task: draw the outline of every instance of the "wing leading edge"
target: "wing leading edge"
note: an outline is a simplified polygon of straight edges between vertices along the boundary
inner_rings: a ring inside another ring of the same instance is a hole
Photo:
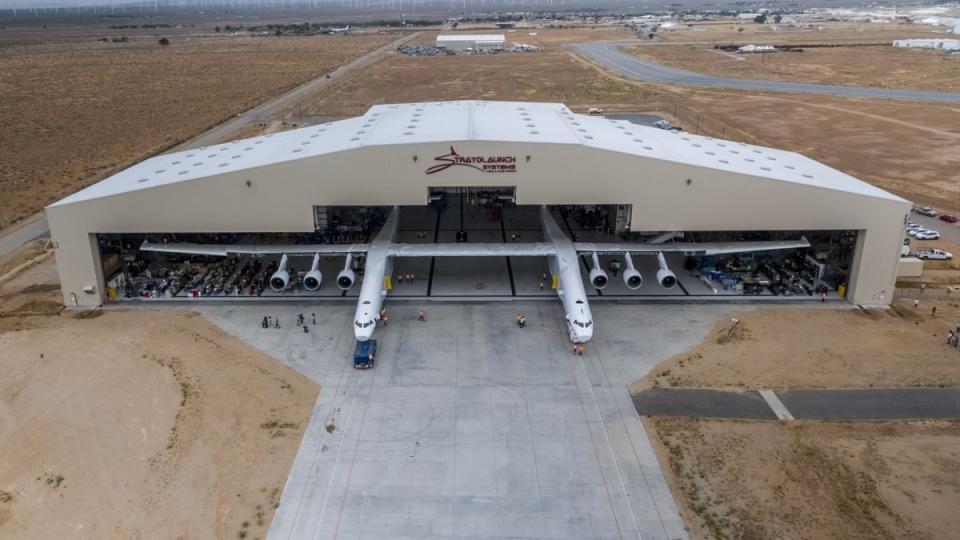
[[[334,255],[341,254],[365,253],[368,249],[368,244],[292,244],[288,245],[254,244],[207,244],[185,243],[168,243],[156,244],[145,241],[140,247],[141,251],[213,256],[244,255],[267,255],[278,254],[299,255],[328,254]]]

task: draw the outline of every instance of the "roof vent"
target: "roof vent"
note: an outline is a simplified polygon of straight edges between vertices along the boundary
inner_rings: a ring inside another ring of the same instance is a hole
[[[413,132],[409,131],[405,132],[404,131],[404,135],[409,136],[409,135],[413,135]]]
[[[653,148],[649,146],[643,146],[643,148],[647,150],[651,150],[652,152]]]
[[[196,162],[192,165],[194,166],[196,166],[194,167],[199,166],[203,164],[203,162]]]
[[[262,140],[258,140],[253,143],[257,145],[262,144],[263,141]]]
[[[698,148],[702,146],[701,144],[697,143],[693,143],[693,146]]]
[[[160,174],[166,171],[163,169],[159,169],[155,171],[155,174]]]
[[[193,153],[190,153],[186,154],[186,157],[193,157],[194,155]]]
[[[795,168],[794,166],[790,165],[785,165],[785,169],[786,168],[790,170],[794,170]]]
[[[539,134],[539,131],[533,130],[529,132],[530,134],[535,135]]]
[[[722,163],[726,164],[730,164],[729,163],[728,161],[724,159],[722,159],[718,160]]]
[[[755,162],[755,160],[751,158],[746,158],[744,159],[748,162]]]
[[[812,175],[806,174],[801,175],[806,178],[812,179],[813,177]]]
[[[221,151],[225,151],[229,149],[229,147],[224,147],[220,148]]]
[[[736,150],[730,150],[730,153],[735,154],[739,154],[740,152]]]
[[[249,151],[253,149],[252,147],[246,147],[245,146],[244,151]]]
[[[762,150],[756,149],[751,150],[755,153],[759,154],[763,152],[760,151]]]
[[[767,171],[771,171],[771,168],[765,166],[761,166],[761,170]]]
[[[711,155],[712,156],[716,154],[712,151],[706,151],[706,152],[707,155]]]
[[[187,174],[188,171],[184,170],[178,173],[179,175],[183,175]]]
[[[217,154],[213,153],[215,154],[212,154],[208,155],[208,158],[212,158],[216,157]]]
[[[148,178],[140,178],[142,179],[138,179],[137,182],[140,183],[147,182],[148,180]]]
[[[232,158],[230,159],[237,159],[241,157],[240,155],[235,155],[230,157]]]
[[[296,148],[298,149],[293,149],[292,151],[293,153],[297,153],[301,152],[302,149]]]
[[[227,167],[228,165],[228,163],[223,163],[219,164],[219,167],[224,168],[222,167]]]
[[[173,160],[172,165],[177,165],[181,163],[181,161],[177,160],[178,161],[174,161]]]
[[[359,139],[359,137],[354,137],[349,140],[354,141],[360,140]]]
[[[309,145],[312,143],[309,141],[305,141],[300,144],[303,146]]]
[[[642,143],[643,141],[643,140],[638,138],[634,138],[633,141],[635,142]]]
[[[583,138],[592,140],[593,138],[593,136],[587,135]]]
[[[319,136],[316,134],[314,134],[309,137],[311,138],[316,138]]]

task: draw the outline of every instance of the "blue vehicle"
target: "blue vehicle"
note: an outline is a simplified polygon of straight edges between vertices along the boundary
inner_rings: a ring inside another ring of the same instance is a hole
[[[377,341],[373,339],[365,341],[358,341],[356,345],[354,357],[354,369],[365,369],[374,368],[377,349]]]

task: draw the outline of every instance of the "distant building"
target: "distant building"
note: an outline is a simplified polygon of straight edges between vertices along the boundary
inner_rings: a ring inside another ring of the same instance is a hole
[[[503,21],[499,22],[494,23],[498,29],[511,29],[516,27],[516,22],[514,21]]]
[[[755,53],[776,52],[777,49],[773,46],[769,45],[760,45],[750,44],[738,48],[737,51],[739,53]]]
[[[465,34],[451,34],[449,35],[438,35],[436,42],[436,47],[456,52],[468,51],[486,52],[503,50],[505,45],[505,36],[501,34],[475,35]]]
[[[915,48],[940,49],[949,52],[960,52],[960,40],[954,39],[905,39],[903,40],[897,40],[893,41],[893,46],[898,47]]]

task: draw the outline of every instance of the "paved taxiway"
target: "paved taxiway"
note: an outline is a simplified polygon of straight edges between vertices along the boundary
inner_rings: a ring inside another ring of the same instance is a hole
[[[749,90],[819,94],[853,97],[862,97],[960,103],[960,94],[893,89],[862,87],[852,87],[779,81],[752,80],[717,77],[669,67],[637,57],[620,50],[620,45],[613,43],[586,43],[571,45],[573,50],[625,76],[644,81],[697,86],[722,87]]]
[[[270,538],[373,538],[498,537],[602,539],[611,538],[675,539],[687,537],[678,511],[629,395],[627,384],[645,375],[656,363],[699,342],[729,306],[606,304],[594,306],[595,319],[602,330],[588,346],[584,356],[575,356],[568,350],[561,306],[554,302],[431,303],[425,306],[427,323],[417,322],[417,302],[388,300],[390,327],[378,329],[379,361],[375,370],[357,371],[350,366],[354,342],[349,325],[354,306],[347,304],[246,306],[214,305],[198,306],[205,317],[323,385],[270,530]],[[297,312],[316,310],[318,322],[308,334],[288,323],[280,330],[260,328],[259,320],[268,312],[292,322]],[[526,329],[515,328],[514,313],[525,312],[529,321]]]

